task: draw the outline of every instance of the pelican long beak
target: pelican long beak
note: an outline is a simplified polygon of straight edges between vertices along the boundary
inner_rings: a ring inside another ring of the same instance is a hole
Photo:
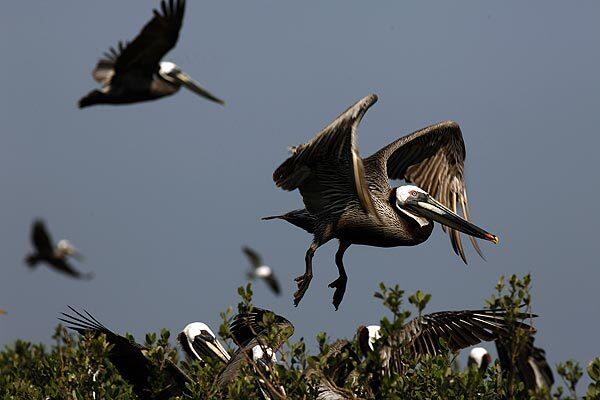
[[[449,228],[454,229],[468,235],[478,238],[490,241],[496,244],[499,244],[499,238],[495,235],[488,232],[464,219],[429,195],[425,195],[414,201],[406,204],[406,208],[419,215],[438,222]]]
[[[195,81],[182,71],[177,70],[170,74],[169,73],[170,77],[188,89],[205,98],[222,105],[226,103],[202,87]]]
[[[225,363],[228,363],[231,358],[229,354],[219,341],[215,339],[210,341],[204,340],[199,340],[197,339],[192,342],[195,352],[199,355],[205,354],[209,352],[213,353],[216,356]]]

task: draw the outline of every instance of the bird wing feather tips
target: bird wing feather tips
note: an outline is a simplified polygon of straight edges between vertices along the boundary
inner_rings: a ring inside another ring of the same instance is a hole
[[[381,178],[373,182],[383,193],[390,190],[388,179],[393,180],[403,180],[415,184],[427,192],[445,206],[457,213],[460,208],[465,219],[470,220],[466,187],[464,176],[464,165],[466,152],[461,130],[458,124],[453,121],[446,121],[426,127],[395,141],[364,160],[369,170],[376,171],[369,176],[389,178]],[[442,227],[448,234],[454,251],[466,263],[466,259],[459,231]],[[475,238],[468,236],[477,253],[484,258]]]
[[[433,313],[414,319],[404,326],[402,330],[395,333],[389,338],[390,343],[381,347],[382,359],[389,360],[386,366],[387,372],[400,372],[401,366],[401,354],[405,351],[409,351],[416,355],[439,355],[444,349],[441,339],[445,342],[448,350],[455,351],[478,344],[482,341],[491,341],[508,334],[509,328],[506,318],[506,310],[478,310],[448,311]],[[517,322],[517,326],[530,332],[535,332],[534,328],[522,322]],[[536,316],[521,314],[518,318],[532,317]],[[392,350],[396,345],[396,351]]]
[[[273,179],[277,186],[288,191],[299,189],[307,209],[311,214],[316,215],[323,213],[338,215],[344,211],[348,203],[356,200],[366,212],[377,216],[366,179],[362,160],[359,155],[357,141],[357,128],[365,113],[377,100],[377,95],[369,95],[359,101],[340,115],[335,120],[308,142],[292,148],[292,155],[277,168],[273,175]]]

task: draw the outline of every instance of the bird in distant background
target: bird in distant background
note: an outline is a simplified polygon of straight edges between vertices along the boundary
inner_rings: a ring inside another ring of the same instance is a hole
[[[340,245],[334,259],[340,276],[328,286],[334,289],[333,304],[337,309],[343,298],[346,288],[347,276],[343,263],[344,252],[353,244],[381,247],[412,246],[422,243],[430,237],[435,222],[439,222],[448,233],[454,251],[467,263],[459,232],[469,235],[475,250],[481,255],[475,237],[498,243],[498,237],[470,223],[464,171],[465,147],[460,127],[454,121],[445,121],[422,129],[392,142],[364,160],[359,156],[357,143],[358,127],[367,110],[377,101],[377,96],[373,94],[363,98],[346,110],[312,139],[291,149],[291,156],[278,167],[272,175],[277,186],[288,191],[299,190],[306,208],[262,219],[283,219],[313,234],[313,240],[305,254],[305,274],[296,278],[298,289],[294,295],[294,305],[298,305],[312,281],[312,258],[319,247],[333,239],[338,239]],[[392,188],[388,180],[402,179],[411,184]],[[457,214],[460,206],[464,218]]]
[[[276,295],[280,295],[281,292],[280,285],[273,272],[272,268],[264,264],[261,256],[254,250],[248,247],[243,247],[242,250],[249,260],[251,264],[252,269],[247,273],[248,279],[253,280],[258,278],[264,280],[266,283]]]
[[[83,108],[97,104],[122,104],[142,102],[156,99],[174,94],[183,86],[207,99],[220,104],[224,102],[203,88],[186,74],[174,63],[161,60],[177,43],[184,16],[185,0],[161,0],[161,11],[153,10],[154,15],[151,21],[147,23],[135,39],[129,43],[119,42],[117,48],[110,48],[98,62],[92,74],[94,79],[104,86],[99,90],[93,90],[79,101],[79,107]]]
[[[29,267],[34,268],[41,262],[45,262],[49,266],[58,271],[74,278],[83,279],[91,279],[94,273],[89,273],[83,274],[76,270],[67,260],[68,256],[81,260],[82,256],[74,246],[66,239],[60,240],[55,247],[51,238],[43,221],[38,219],[33,223],[31,233],[31,241],[34,247],[35,251],[27,256],[25,260]]]

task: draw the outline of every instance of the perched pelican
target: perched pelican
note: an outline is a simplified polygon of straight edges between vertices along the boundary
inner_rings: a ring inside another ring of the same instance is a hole
[[[259,278],[265,281],[267,284],[276,295],[280,295],[281,291],[280,289],[280,285],[273,272],[272,268],[264,264],[261,256],[257,252],[252,249],[248,247],[243,247],[243,251],[249,260],[252,266],[252,270],[248,272],[248,278],[252,280]]]
[[[185,5],[185,0],[161,0],[161,11],[153,10],[154,16],[131,43],[119,43],[116,49],[112,48],[98,62],[92,74],[94,79],[104,86],[99,90],[93,90],[79,101],[79,107],[83,108],[97,104],[119,104],[134,103],[156,99],[174,94],[183,86],[203,97],[220,104],[225,103],[210,93],[193,80],[172,62],[161,61],[162,57],[176,45],[183,20]]]
[[[288,320],[281,316],[275,314],[271,311],[254,307],[251,311],[239,314],[235,317],[230,327],[231,333],[235,342],[239,347],[234,354],[224,369],[217,378],[217,383],[220,387],[224,387],[236,377],[240,369],[248,360],[253,353],[256,346],[260,346],[264,349],[269,349],[273,353],[277,351],[281,346],[294,333],[294,327]]]
[[[31,237],[31,241],[36,251],[28,255],[25,260],[28,266],[32,268],[36,267],[39,262],[44,262],[56,270],[75,278],[84,279],[92,279],[93,273],[84,274],[74,269],[72,265],[66,260],[69,256],[80,260],[82,257],[75,247],[69,241],[64,239],[59,241],[55,248],[53,242],[42,220],[36,220],[32,226]]]
[[[525,342],[518,351],[516,358],[513,363],[510,350],[511,343],[505,338],[500,338],[495,341],[497,352],[501,367],[503,371],[508,371],[512,370],[516,373],[517,379],[523,382],[527,391],[534,390],[539,390],[543,388],[550,389],[554,383],[554,379],[552,371],[545,357],[545,351],[534,346],[534,337],[530,334]]]
[[[187,325],[177,337],[178,341],[183,349],[189,357],[198,359],[204,363],[208,359],[217,359],[225,363],[229,361],[231,357],[216,337],[212,330],[205,324],[201,322],[194,322]]]
[[[272,348],[258,344],[252,348],[252,359],[255,372],[258,374],[257,383],[263,399],[266,400],[285,398],[286,394],[284,386],[279,385],[276,389],[273,384],[272,369],[277,362],[277,358],[275,353]]]
[[[473,365],[477,366],[480,371],[485,371],[491,363],[491,357],[489,353],[485,348],[481,347],[475,347],[470,351],[468,361],[468,365],[469,367]]]
[[[68,328],[76,331],[84,336],[89,335],[96,337],[100,335],[105,335],[107,341],[111,346],[107,357],[117,369],[123,378],[132,385],[134,393],[141,399],[167,399],[177,396],[182,396],[186,391],[186,383],[193,382],[178,366],[166,357],[162,366],[158,365],[147,356],[147,348],[109,330],[90,314],[84,310],[85,315],[69,306],[70,310],[76,315],[70,315],[66,313],[61,313],[65,318],[58,319],[68,324]],[[165,387],[156,392],[152,389],[153,383],[158,380],[165,383]]]
[[[264,219],[280,218],[304,229],[315,236],[305,256],[306,269],[304,274],[296,279],[298,289],[294,296],[294,304],[298,305],[309,286],[312,276],[312,259],[316,250],[331,239],[339,239],[339,247],[335,258],[340,277],[328,286],[335,289],[333,303],[337,310],[345,292],[347,277],[343,263],[343,254],[352,243],[381,247],[410,246],[422,243],[431,235],[434,220],[447,228],[454,251],[466,262],[459,231],[469,235],[475,249],[481,254],[474,237],[498,243],[498,238],[469,222],[468,205],[464,175],[465,148],[460,128],[455,122],[447,121],[433,125],[399,139],[363,160],[359,156],[357,144],[358,125],[366,112],[377,100],[377,95],[370,95],[357,102],[308,142],[292,148],[291,155],[272,175],[276,185],[285,190],[300,190],[306,209]],[[388,179],[401,179],[414,184],[391,188]],[[464,218],[457,214],[459,204]]]
[[[372,351],[378,350],[383,363],[382,368],[385,374],[398,373],[403,371],[401,357],[404,352],[408,351],[416,355],[437,355],[444,351],[439,339],[444,340],[447,344],[448,349],[454,352],[477,344],[483,341],[491,341],[507,335],[509,331],[509,325],[506,321],[506,311],[498,309],[446,311],[427,314],[412,320],[404,325],[402,329],[391,333],[378,347],[374,344],[381,339],[380,327],[374,325],[369,327],[362,326],[358,328],[357,337],[360,349],[365,355]],[[518,327],[533,332],[534,328],[522,322],[518,322]]]

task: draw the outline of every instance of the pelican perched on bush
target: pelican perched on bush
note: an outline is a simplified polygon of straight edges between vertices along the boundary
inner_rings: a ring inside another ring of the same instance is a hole
[[[97,104],[122,104],[142,102],[156,99],[174,94],[183,86],[203,97],[220,104],[225,103],[203,88],[172,62],[161,61],[165,54],[171,50],[177,43],[184,16],[185,0],[161,0],[161,11],[153,10],[154,16],[132,42],[123,44],[121,41],[116,48],[111,48],[97,64],[92,74],[94,79],[103,86],[100,90],[93,90],[79,101],[79,107],[83,108]]]
[[[199,322],[193,322],[186,326],[177,338],[182,348],[189,357],[197,359],[204,362],[208,359],[217,359],[224,363],[228,363],[231,357],[227,351],[216,337],[212,330],[205,323]]]
[[[83,274],[76,270],[68,261],[68,257],[79,259],[83,258],[76,248],[66,239],[60,240],[55,247],[49,233],[42,220],[36,220],[32,226],[31,235],[31,241],[36,251],[27,256],[25,260],[29,267],[34,268],[41,262],[45,262],[47,265],[60,272],[75,278],[84,279],[92,279],[93,273]]]
[[[62,313],[63,317],[58,319],[68,324],[68,328],[73,330],[84,336],[96,337],[103,335],[111,346],[108,352],[108,358],[124,379],[132,385],[133,391],[140,399],[156,400],[169,399],[176,396],[182,396],[186,391],[186,385],[194,382],[173,362],[166,357],[162,363],[154,362],[148,355],[149,349],[109,330],[87,311],[80,312],[69,306],[70,311],[75,314]],[[164,382],[164,387],[156,389],[156,382]]]
[[[445,349],[455,352],[477,344],[483,341],[491,341],[508,336],[512,324],[506,320],[507,311],[500,309],[484,309],[479,310],[445,311],[428,314],[415,318],[406,324],[400,329],[389,333],[384,342],[376,343],[383,339],[381,329],[378,325],[360,326],[357,332],[357,338],[359,346],[364,355],[374,351],[379,351],[382,371],[386,374],[401,373],[403,369],[402,360],[402,355],[408,352],[416,356],[421,355],[429,355],[434,356],[442,354]],[[516,326],[533,334],[536,329],[525,323],[516,321]],[[532,314],[520,314],[518,318],[537,317]]]
[[[439,222],[449,234],[454,251],[467,263],[459,232],[469,235],[475,249],[481,254],[474,237],[498,243],[498,237],[470,223],[464,171],[465,149],[461,131],[457,123],[446,121],[425,128],[395,141],[364,160],[359,156],[357,142],[358,125],[366,112],[377,100],[377,95],[370,95],[357,102],[308,142],[292,148],[292,155],[272,174],[276,185],[285,190],[299,190],[306,208],[266,219],[281,218],[313,234],[313,240],[306,253],[305,259],[306,269],[304,274],[296,279],[298,289],[294,296],[294,302],[297,307],[308,288],[313,275],[312,258],[318,248],[334,238],[339,239],[339,247],[335,257],[340,277],[328,286],[335,288],[333,303],[337,310],[345,292],[347,277],[343,263],[343,255],[350,245],[357,244],[381,247],[412,246],[426,241],[432,233],[434,221]],[[403,179],[410,184],[394,188],[390,187],[389,179]],[[457,215],[459,206],[464,217]]]

